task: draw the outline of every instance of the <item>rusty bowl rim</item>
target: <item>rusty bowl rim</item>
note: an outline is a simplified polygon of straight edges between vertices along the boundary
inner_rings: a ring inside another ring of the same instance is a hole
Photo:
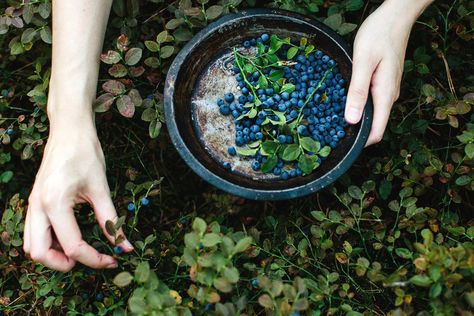
[[[297,13],[278,9],[247,9],[234,13],[230,13],[211,23],[195,35],[181,50],[177,55],[169,68],[165,83],[164,98],[165,118],[169,135],[174,146],[182,158],[191,169],[203,179],[215,187],[234,195],[253,200],[287,200],[305,196],[318,191],[334,182],[350,168],[362,151],[368,138],[372,122],[373,114],[372,100],[370,94],[366,104],[355,141],[337,165],[321,177],[305,184],[287,189],[265,190],[245,187],[229,181],[208,170],[190,150],[181,136],[175,117],[174,100],[175,83],[182,65],[193,51],[195,47],[219,29],[228,24],[232,24],[239,20],[246,19],[254,19],[260,16],[273,16],[308,25],[329,38],[340,48],[340,53],[345,55],[352,65],[352,52],[350,47],[340,35],[322,23],[318,21]]]

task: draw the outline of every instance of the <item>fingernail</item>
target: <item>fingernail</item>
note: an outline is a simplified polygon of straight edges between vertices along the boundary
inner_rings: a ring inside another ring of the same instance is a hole
[[[114,261],[114,262],[109,264],[107,267],[109,269],[117,268],[118,267],[118,263]]]
[[[126,248],[128,249],[126,250],[132,250],[134,249],[131,243],[127,240],[126,240],[121,244]]]
[[[350,107],[348,110],[347,114],[346,119],[352,123],[354,123],[358,121],[360,117],[360,111],[359,109],[354,107]]]

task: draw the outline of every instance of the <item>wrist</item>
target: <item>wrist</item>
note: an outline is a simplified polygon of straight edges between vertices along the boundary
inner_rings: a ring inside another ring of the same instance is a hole
[[[434,0],[385,0],[382,6],[386,6],[391,14],[399,19],[400,22],[404,22],[411,27],[415,23],[418,18],[430,4],[434,2]]]

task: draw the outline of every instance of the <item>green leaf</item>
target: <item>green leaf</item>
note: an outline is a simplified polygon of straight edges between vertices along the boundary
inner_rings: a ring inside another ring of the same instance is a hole
[[[172,46],[169,45],[167,46],[162,47],[160,53],[160,57],[164,59],[171,57],[174,54],[175,48]]]
[[[231,283],[236,283],[238,282],[240,277],[238,269],[234,267],[227,267],[223,269],[222,275]]]
[[[379,193],[381,197],[383,200],[387,200],[392,190],[392,182],[389,181],[384,179],[383,181],[382,179],[379,189]]]
[[[262,88],[264,89],[268,88],[268,81],[266,77],[264,76],[260,76],[258,82],[258,88]]]
[[[268,141],[263,142],[261,148],[261,154],[267,156],[275,154],[279,146],[280,145],[276,142],[267,140]]]
[[[222,239],[218,234],[214,233],[206,233],[202,239],[202,242],[205,247],[212,247],[216,245],[222,241]]]
[[[338,30],[342,23],[342,15],[339,13],[335,14],[334,14],[325,19],[323,22],[325,24],[331,28],[336,31]]]
[[[149,137],[153,139],[158,137],[161,130],[162,124],[158,119],[154,119],[156,120],[152,120],[149,125]]]
[[[148,40],[149,41],[145,41],[145,45],[149,51],[154,52],[158,52],[160,50],[160,46],[157,42]]]
[[[413,254],[412,253],[409,249],[405,248],[396,248],[395,251],[396,254],[400,257],[404,259],[411,259]]]
[[[24,30],[21,36],[21,43],[26,44],[24,43],[28,43],[32,41],[37,32],[34,28],[28,28]]]
[[[250,148],[244,147],[246,148],[237,147],[236,150],[239,155],[246,156],[253,156],[258,152],[259,148]]]
[[[281,93],[285,92],[292,93],[296,88],[294,84],[288,83],[286,84],[285,84],[281,87],[280,92]]]
[[[273,170],[277,164],[278,162],[278,157],[274,154],[267,158],[267,159],[262,165],[261,170],[262,172],[267,173]]]
[[[345,4],[346,10],[349,11],[356,11],[362,8],[364,4],[365,3],[361,0],[347,0]]]
[[[224,10],[223,6],[219,5],[212,5],[214,6],[210,6],[206,11],[206,15],[209,20],[213,20],[217,18],[222,14]]]
[[[129,273],[130,272],[124,271],[114,277],[113,282],[113,283],[119,287],[125,287],[129,285],[133,279],[133,276]]]
[[[244,252],[252,243],[252,237],[244,237],[243,239],[239,240],[233,249],[232,254],[234,255],[238,253]]]
[[[316,153],[320,150],[320,143],[316,141],[310,137],[304,137],[300,139],[300,144],[306,151]]]
[[[338,29],[337,30],[338,33],[343,36],[348,34],[352,32],[357,28],[357,24],[349,23],[342,23]]]
[[[8,170],[9,171],[4,171],[0,176],[0,182],[3,183],[8,183],[12,178],[14,173],[13,172]]]
[[[432,280],[426,275],[414,275],[410,280],[411,283],[417,286],[424,287],[428,287],[432,284]]]
[[[287,146],[286,146],[281,157],[283,160],[288,161],[292,161],[297,160],[301,153],[301,149],[300,149],[299,145],[295,144],[291,144]]]
[[[136,269],[135,270],[135,278],[136,282],[140,283],[144,283],[148,280],[150,273],[150,267],[148,262],[146,261],[139,263]]]
[[[364,194],[363,194],[362,190],[359,187],[352,185],[348,188],[348,192],[351,197],[355,199],[360,200],[362,199]]]
[[[228,293],[232,291],[232,286],[230,282],[226,279],[221,277],[220,278],[216,278],[213,283],[213,286],[218,290],[221,292],[226,293]]]
[[[473,159],[474,157],[474,143],[470,143],[466,145],[465,150],[466,155],[469,159]]]
[[[319,164],[313,158],[306,155],[301,155],[298,161],[299,168],[302,170],[305,175],[309,175],[313,170],[319,166]]]
[[[159,44],[161,44],[165,42],[168,42],[169,36],[168,32],[165,30],[158,34],[156,38],[156,42]],[[169,23],[174,20],[169,20],[171,21],[167,23]]]
[[[284,75],[284,71],[280,69],[281,70],[276,70],[271,72],[268,77],[268,80],[275,82],[281,79]]]
[[[297,47],[292,47],[288,50],[287,54],[287,58],[288,60],[292,60],[297,54],[299,50]]]
[[[322,157],[326,157],[330,154],[331,150],[331,147],[327,146],[324,146],[318,153],[319,156]]]
[[[472,179],[471,177],[467,175],[463,175],[456,179],[455,183],[460,186],[464,186],[468,184],[472,181]]]
[[[192,227],[195,232],[202,236],[205,232],[207,229],[207,225],[205,221],[202,218],[196,217],[193,223]]]
[[[140,60],[142,56],[142,49],[140,48],[130,48],[125,55],[125,60],[126,64],[132,66],[138,63]]]
[[[44,42],[48,44],[52,44],[52,36],[50,27],[46,25],[40,31],[40,36],[43,41]]]
[[[315,48],[315,46],[313,45],[308,45],[305,49],[305,56],[307,56],[313,52]]]

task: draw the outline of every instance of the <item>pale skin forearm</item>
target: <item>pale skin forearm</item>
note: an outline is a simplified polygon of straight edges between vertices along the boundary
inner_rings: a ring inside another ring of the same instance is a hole
[[[113,0],[82,0],[78,1],[68,0],[55,0],[53,4],[53,35],[52,70],[48,100],[48,114],[53,132],[58,127],[70,124],[69,120],[72,119],[88,126],[93,122],[93,114],[91,106],[96,94],[100,59],[107,22],[111,6]]]
[[[359,30],[354,43],[353,68],[351,82],[348,91],[345,114],[345,118],[348,123],[354,124],[359,122],[370,90],[374,106],[374,115],[370,134],[367,143],[369,145],[379,142],[382,138],[389,118],[391,108],[394,102],[398,98],[407,44],[412,26],[420,15],[433,1],[429,0],[387,0],[364,21]]]
[[[106,232],[105,225],[108,220],[115,222],[118,216],[110,196],[110,192],[105,173],[105,160],[95,127],[92,105],[96,92],[101,51],[112,0],[54,0],[53,5],[53,44],[52,71],[47,109],[50,122],[50,132],[41,164],[30,196],[24,231],[24,250],[33,260],[55,270],[70,271],[78,261],[93,268],[117,268],[117,261],[111,256],[100,252],[83,240],[80,228],[75,218],[74,205],[82,203],[88,203],[94,210],[97,221],[107,239],[115,245],[117,239]],[[126,252],[132,251],[133,247],[126,239],[118,245]],[[122,229],[118,229],[118,235],[124,236]]]

